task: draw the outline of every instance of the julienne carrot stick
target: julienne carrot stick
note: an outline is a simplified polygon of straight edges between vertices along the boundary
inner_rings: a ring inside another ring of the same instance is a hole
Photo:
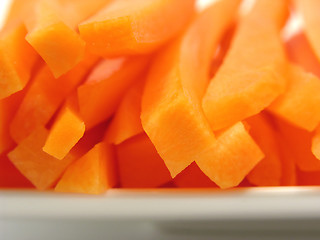
[[[90,51],[96,54],[109,57],[112,56],[126,55],[145,54],[153,51],[178,34],[181,30],[191,19],[195,11],[194,5],[196,0],[150,0],[148,1],[134,0],[129,1],[125,0],[117,0],[104,8],[95,15],[83,22],[79,26],[79,30],[82,37],[86,42]]]
[[[300,0],[295,0],[294,2],[297,9],[297,11],[301,13],[304,21],[304,26],[306,35],[315,54],[320,61],[320,32],[319,28],[320,20],[320,16],[318,12],[318,10],[320,7],[320,2],[316,0],[310,0],[306,1]]]
[[[239,2],[233,1],[222,1],[212,6],[199,15],[180,38],[171,44],[164,50],[160,53],[154,61],[149,74],[142,100],[142,113],[141,115],[142,125],[144,129],[164,161],[170,172],[173,178],[195,160],[201,169],[214,181],[220,186],[229,187],[242,181],[235,176],[235,182],[224,183],[224,179],[216,179],[212,174],[211,170],[206,170],[213,157],[216,139],[205,118],[202,111],[200,102],[208,82],[208,78],[210,61],[225,31],[232,23]],[[252,159],[248,158],[248,166],[244,167],[244,172],[239,171],[239,175],[243,174],[243,178],[248,170],[246,167],[251,168],[259,159]],[[211,168],[217,168],[221,169],[219,161],[212,163]],[[219,22],[220,24],[216,26],[214,22]]]
[[[115,186],[117,181],[115,171],[116,171],[115,167],[114,150],[111,146],[105,143],[99,143],[96,145],[83,156],[74,162],[68,167],[58,183],[55,188],[55,191],[60,192],[71,192],[80,193],[99,194],[105,192],[106,190]]]
[[[88,54],[83,61],[78,64],[78,65],[65,75],[57,79],[56,80],[47,66],[42,67],[36,74],[11,123],[10,124],[10,132],[13,139],[18,143],[27,137],[38,127],[47,124],[64,100],[85,78],[92,68],[99,60],[99,58]],[[35,96],[37,97],[35,101]]]
[[[43,0],[44,1],[39,1],[34,4],[32,13],[26,21],[28,32],[26,39],[40,55],[48,65],[54,76],[57,78],[66,73],[80,62],[83,58],[85,54],[85,43],[75,30],[78,23],[84,20],[110,1],[108,0],[80,1],[65,1]]]
[[[257,143],[261,149],[265,154],[265,156],[246,177],[249,182],[255,185],[260,186],[279,186],[281,183],[282,169],[281,156],[276,134],[271,123],[269,122],[268,118],[265,114],[261,113],[252,117],[251,117],[246,120],[250,127],[249,132],[253,138]]]
[[[47,139],[43,147],[43,151],[56,158],[62,160],[70,151],[83,136],[85,132],[85,125],[83,121],[79,115],[79,110],[76,93],[75,93],[69,97],[64,105],[60,111],[51,128]]]
[[[36,188],[41,190],[52,188],[63,173],[71,163],[83,156],[99,142],[102,140],[104,129],[105,131],[105,126],[101,125],[91,130],[86,132],[84,136],[77,144],[67,155],[63,160],[59,160],[51,156],[43,151],[43,147],[48,137],[49,131],[42,126],[37,127],[29,136],[18,144],[8,155],[9,159],[15,166]]]
[[[320,138],[319,123],[318,119],[319,115],[318,110],[319,92],[320,62],[315,55],[303,32],[300,32],[287,42],[287,49],[290,60],[301,66],[305,70],[298,70],[301,77],[295,81],[297,86],[293,86],[291,93],[295,88],[296,95],[294,99],[287,98],[287,105],[291,102],[293,112],[300,113],[295,117],[299,122],[301,127],[308,126],[307,124],[313,123],[312,128],[305,128],[308,130],[313,130],[316,126],[312,140],[311,150],[316,158],[320,159]],[[312,73],[317,75],[315,77]],[[287,92],[285,95],[289,95]]]
[[[305,32],[299,32],[287,41],[286,44],[287,53],[290,60],[295,64],[300,66],[307,72],[309,72],[315,75],[319,78],[320,78],[320,62],[317,58],[312,49],[304,33]]]
[[[223,146],[217,146],[215,137],[202,112],[201,105],[201,99],[208,81],[210,61],[223,34],[231,24],[239,1],[223,1],[212,6],[198,16],[186,31],[182,37],[173,43],[159,55],[154,62],[149,75],[142,100],[142,111],[141,118],[143,127],[170,171],[173,178],[195,160],[201,170],[220,187],[227,188],[239,184],[251,168],[262,158],[262,154],[240,123],[225,134],[233,134],[243,140],[247,149],[251,149],[253,154],[243,160],[241,152],[238,159],[230,158],[226,160],[229,164],[230,169],[226,170],[223,161],[219,156],[224,156]],[[224,136],[219,143],[233,145],[237,151],[241,151],[236,144],[237,140],[230,136]],[[234,161],[242,161],[238,169],[233,169]],[[215,22],[219,22],[219,27],[214,27]],[[220,174],[215,170],[220,169]],[[238,173],[231,174],[234,170]],[[214,25],[209,27],[210,23]]]
[[[116,144],[117,145],[128,139],[137,135],[144,132],[142,127],[140,118],[141,112],[141,102],[143,89],[144,85],[144,80],[135,85],[130,88],[126,93],[118,107],[109,126],[105,136],[105,140],[110,143]]]
[[[305,130],[296,127],[292,125],[281,119],[277,118],[276,121],[277,129],[279,133],[285,141],[287,146],[290,150],[296,166],[302,171],[320,171],[320,161],[315,157],[311,151],[313,134]]]
[[[0,99],[7,97],[21,90],[25,87],[27,83],[30,79],[36,62],[38,58],[36,53],[29,44],[25,41],[24,37],[26,33],[26,29],[21,23],[10,28],[4,29],[0,34],[0,74],[7,77],[1,79]]]
[[[45,142],[48,135],[48,131],[43,127],[39,127],[29,136],[25,139],[12,151],[7,155],[11,161],[21,173],[29,179],[36,188],[42,190],[50,188],[56,181],[61,175],[66,168],[75,158],[75,156],[71,154],[64,159],[60,161],[42,151],[42,148]]]
[[[318,107],[320,104],[320,95],[318,94],[320,91],[320,79],[314,75],[310,73],[305,72],[301,67],[297,66],[291,65],[288,71],[288,86],[286,92],[277,99],[270,105],[268,109],[273,113],[299,127],[309,131],[313,131],[317,126],[320,122],[320,108]]]
[[[203,99],[203,108],[206,116],[213,130],[219,130],[246,118],[258,113],[266,107],[281,94],[286,90],[286,58],[283,46],[279,35],[288,13],[288,0],[275,1],[263,0],[258,0],[249,14],[241,19],[230,48],[222,65],[210,83]]]
[[[111,117],[126,91],[129,89],[132,84],[137,84],[142,78],[147,70],[149,60],[149,56],[136,56],[132,57],[125,57],[109,59],[105,59],[97,65],[86,79],[84,83],[77,87],[80,115],[84,120],[87,130],[106,120]]]
[[[119,174],[120,186],[126,188],[149,188],[158,187],[172,180],[170,174],[163,161],[157,152],[151,141],[145,133],[142,133],[127,140],[123,142],[115,147],[117,159]]]

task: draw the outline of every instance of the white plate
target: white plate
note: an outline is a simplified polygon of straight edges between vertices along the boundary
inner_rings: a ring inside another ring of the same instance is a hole
[[[77,194],[61,194],[49,192],[23,191],[0,191],[0,240],[28,239],[32,240],[43,239],[52,240],[57,239],[61,240],[86,239],[94,240],[107,239],[211,239],[250,239],[319,239],[320,233],[320,187],[281,187],[277,188],[254,188],[227,190],[182,190],[178,189],[144,190],[111,190],[106,195],[92,196]]]
[[[190,190],[176,189],[144,190],[110,190],[107,194],[94,196],[78,194],[62,194],[51,192],[23,191],[0,191],[0,215],[4,218],[65,218],[69,219],[76,218],[96,218],[110,220],[117,219],[121,220],[136,219],[158,221],[165,221],[170,220],[175,221],[186,220],[190,221],[203,220],[238,220],[245,219],[249,220],[284,219],[320,219],[320,187],[295,187],[263,188],[259,187],[229,190]]]

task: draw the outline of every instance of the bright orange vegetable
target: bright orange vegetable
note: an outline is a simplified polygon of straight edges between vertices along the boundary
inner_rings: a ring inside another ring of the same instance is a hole
[[[88,77],[85,83],[78,87],[78,96],[80,113],[85,123],[87,130],[111,117],[126,91],[129,89],[132,84],[143,78],[141,76],[145,71],[150,58],[139,55],[138,57],[127,58],[105,59],[96,67]]]
[[[195,162],[193,162],[173,179],[174,185],[175,185],[180,188],[217,188],[218,186],[207,177],[201,170],[197,165]]]
[[[14,116],[19,105],[20,104],[25,92],[25,90],[24,90],[14,94],[7,98],[0,100],[0,155],[9,150],[13,147],[15,143],[11,137],[10,132],[8,127]]]
[[[88,47],[93,53],[104,56],[109,56],[130,55],[150,53],[159,47],[171,38],[178,34],[189,21],[194,13],[194,6],[195,0],[151,0],[147,1],[135,0],[118,0],[112,2],[110,5],[103,9],[95,15],[79,25],[80,34],[87,43]]]
[[[295,125],[308,131],[312,131],[316,128],[320,121],[320,93],[320,79],[314,75],[306,72],[301,68],[297,66],[293,65],[289,68],[288,75],[288,87],[285,93],[273,102],[268,109],[272,112],[280,117],[285,119]]]
[[[320,77],[320,63],[314,54],[304,34],[303,33],[299,33],[289,40],[287,44],[288,53],[291,60],[300,65],[307,71],[311,72],[319,77]],[[310,100],[313,100],[314,106],[310,105],[309,109],[305,109],[301,110],[301,118],[305,119],[305,116],[309,116],[309,119],[305,120],[307,122],[307,120],[313,120],[314,125],[320,122],[316,121],[318,115],[318,104],[316,104],[319,94],[318,84],[320,80],[311,74],[307,75],[306,73],[303,75],[306,75],[304,79],[309,86],[309,94],[306,93],[304,97],[306,100],[300,103],[298,106],[304,103],[310,103]],[[320,160],[320,130],[319,125],[312,139],[312,153]]]
[[[295,0],[296,6],[298,11],[302,14],[304,21],[304,26],[306,35],[314,52],[319,60],[320,60],[320,32],[319,28],[320,20],[319,10],[320,6],[320,2],[317,0]]]
[[[0,158],[0,187],[3,188],[32,188],[33,186],[15,167],[11,162],[5,155],[1,155]]]
[[[196,161],[197,164],[204,173],[221,188],[230,188],[239,185],[240,183],[251,170],[263,159],[264,155],[260,149],[251,137],[241,122],[239,122],[221,133],[212,147],[213,148],[201,153],[207,157]]]
[[[83,156],[79,159],[73,162],[67,169],[60,180],[55,188],[55,191],[60,192],[84,193],[91,194],[99,194],[104,192],[108,189],[114,187],[116,184],[116,179],[114,157],[114,149],[109,145],[105,143],[99,143]]]
[[[320,171],[309,172],[297,171],[298,185],[303,186],[315,186],[320,185]]]
[[[311,148],[312,152],[317,159],[320,160],[320,126],[318,126],[316,130],[312,139],[312,144]]]
[[[312,139],[313,134],[305,130],[297,128],[290,124],[279,119],[277,119],[277,127],[279,132],[283,135],[284,139],[287,143],[290,148],[290,150],[293,154],[294,159],[297,166],[301,171],[316,171],[320,170],[320,161],[313,155],[311,151]]]
[[[255,185],[260,186],[279,186],[281,182],[282,167],[280,151],[279,149],[275,131],[265,115],[263,113],[253,116],[245,121],[250,125],[249,132],[250,134],[257,143],[263,152],[265,156],[246,177],[248,181]]]
[[[305,70],[314,74],[319,77],[320,77],[320,62],[315,55],[309,43],[308,42],[304,33],[301,32],[291,37],[286,44],[287,53],[289,57],[290,60],[304,68]]]
[[[86,153],[102,140],[106,126],[104,125],[100,125],[87,132],[82,138],[64,159],[59,160],[45,153],[42,149],[49,134],[49,131],[42,126],[38,127],[12,151],[8,155],[9,159],[22,174],[39,189],[47,189],[53,186],[65,170],[74,160],[79,158]]]
[[[140,116],[141,112],[141,101],[144,84],[144,82],[139,82],[139,83],[131,87],[126,93],[118,107],[117,111],[115,113],[106,133],[105,139],[110,143],[119,144],[126,140],[143,132],[143,128],[142,128]]]
[[[208,82],[210,69],[211,60],[223,35],[232,22],[237,9],[238,1],[230,0],[228,1],[222,1],[210,7],[198,16],[182,36],[171,44],[157,56],[152,65],[146,84],[142,100],[142,111],[141,118],[143,127],[149,137],[167,166],[170,172],[173,178],[194,161],[210,161],[211,157],[207,149],[214,151],[213,146],[215,142],[215,137],[202,111],[200,102]]]
[[[13,23],[5,27],[0,33],[0,91],[0,99],[7,97],[23,89],[31,78],[35,64],[38,59],[38,55],[27,42],[24,38],[26,34],[26,29],[24,25],[20,23]]]
[[[12,138],[19,143],[35,130],[38,127],[47,124],[67,96],[75,89],[78,84],[82,82],[91,69],[97,62],[99,58],[89,55],[71,71],[67,74],[57,79],[52,75],[48,67],[44,67],[39,70],[35,77],[10,125],[10,130]]]
[[[157,187],[161,185],[166,183],[171,180],[170,174],[163,161],[159,155],[148,137],[144,133],[127,140],[116,146],[116,149],[118,165],[120,182],[120,186],[124,188],[148,188]]]
[[[26,20],[28,32],[26,39],[40,55],[48,65],[56,79],[77,65],[83,58],[85,54],[85,43],[75,30],[78,23],[89,17],[99,9],[110,1],[108,0],[80,1],[65,1],[43,0],[33,5],[33,11]]]
[[[273,1],[265,0],[258,0],[249,14],[244,17],[240,22],[234,37],[232,44],[222,65],[210,83],[208,87],[202,103],[205,114],[213,130],[218,130],[229,126],[237,122],[260,112],[281,94],[285,91],[286,85],[286,58],[279,34],[288,14],[288,0]]]
[[[282,171],[281,176],[281,185],[284,186],[293,186],[297,184],[296,167],[296,155],[292,149],[293,147],[292,142],[288,142],[286,138],[288,137],[281,131],[281,126],[279,127],[278,119],[275,117],[271,115],[266,112],[265,116],[268,118],[269,122],[273,128],[276,135],[277,144],[279,149],[281,163],[282,167],[281,166]]]
[[[14,23],[22,23],[27,19],[30,17],[30,12],[32,12],[33,7],[40,1],[38,0],[27,0],[29,1],[23,0],[11,0],[10,6],[7,13],[4,26],[6,26],[10,25]]]
[[[210,74],[210,78],[213,78],[218,71],[224,60],[227,54],[232,42],[236,27],[236,23],[234,22],[230,28],[228,29],[223,38],[215,55],[211,64]]]
[[[20,172],[38,189],[42,190],[50,188],[58,179],[62,174],[67,167],[76,157],[70,154],[62,160],[58,160],[44,152],[42,150],[48,135],[48,131],[43,127],[39,127],[27,138],[20,143],[15,149],[8,154],[8,156],[11,161]]]
[[[76,94],[70,97],[60,112],[52,127],[50,131],[47,139],[43,148],[43,151],[60,160],[62,160],[70,151],[83,136],[85,131],[85,125],[78,113],[77,98]]]

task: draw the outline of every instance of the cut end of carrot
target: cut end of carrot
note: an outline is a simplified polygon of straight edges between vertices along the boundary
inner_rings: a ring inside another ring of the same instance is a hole
[[[70,109],[66,107],[54,124],[51,130],[44,146],[43,151],[56,158],[61,160],[69,153],[72,148],[80,139],[84,135],[85,129],[85,125],[83,121]]]
[[[55,188],[55,191],[60,192],[78,193],[95,194],[99,194],[103,193],[108,189],[114,187],[116,183],[115,169],[114,160],[115,162],[113,148],[109,145],[105,143],[99,143],[87,153],[79,159],[72,163],[67,169],[60,180]]]
[[[104,56],[134,55],[141,54],[147,54],[155,50],[171,38],[177,35],[184,25],[186,25],[191,18],[194,12],[194,0],[158,0],[142,1],[138,0],[128,1],[121,0],[115,1],[87,20],[79,25],[79,30],[82,37],[86,41],[91,52]],[[178,8],[180,14],[176,14]]]
[[[139,135],[129,139],[120,144],[116,146],[117,158],[119,171],[120,183],[121,187],[126,188],[147,188],[158,187],[172,180],[170,174],[163,161],[157,152],[151,141],[145,133]]]
[[[12,151],[7,155],[11,161],[22,174],[38,189],[42,190],[50,188],[58,179],[66,168],[74,159],[73,155],[69,155],[62,160],[58,160],[49,155],[42,150],[43,145],[44,145],[48,135],[48,131],[43,127],[38,127],[29,137],[24,140]]]
[[[247,176],[247,180],[251,183],[258,186],[279,186],[281,183],[282,171],[282,167],[280,151],[278,146],[277,137],[273,128],[267,117],[262,113],[245,120],[250,126],[249,134],[250,134],[264,153],[265,157],[253,168]]]
[[[28,43],[25,39],[25,35],[27,34],[27,30],[23,24],[14,24],[11,28],[5,31],[0,34],[0,99],[5,98],[23,89],[29,80],[30,80],[34,65],[38,57],[36,53]]]
[[[141,101],[144,84],[141,82],[129,89],[122,100],[118,107],[117,111],[115,113],[106,133],[105,137],[106,141],[117,145],[132,137],[133,137],[143,132],[143,130],[140,117],[141,113]]]
[[[74,67],[84,58],[85,48],[85,43],[76,32],[68,27],[64,23],[60,22],[52,26],[48,29],[41,30],[33,32],[29,32],[26,39],[34,48],[40,55],[48,65],[52,72],[56,79],[57,78],[64,74]]]
[[[241,121],[228,129],[218,137],[215,145],[213,145],[214,151],[208,151],[208,155],[206,159],[196,161],[197,164],[206,175],[222,189],[231,188],[237,186],[256,165],[263,159],[264,155],[263,153],[244,127]]]
[[[318,107],[320,104],[320,95],[318,94],[320,91],[320,79],[314,75],[306,72],[300,67],[292,64],[288,70],[288,87],[285,93],[283,94],[270,105],[269,110],[276,114],[280,117],[285,119],[290,122],[294,125],[298,127],[302,128],[308,131],[312,131],[316,128],[320,121],[320,110]]]
[[[273,69],[269,67],[245,73],[242,75],[237,75],[235,82],[232,77],[227,75],[223,76],[217,76],[220,80],[224,79],[222,84],[216,83],[214,79],[209,89],[210,90],[203,99],[203,108],[206,116],[213,130],[219,130],[234,124],[238,121],[257,114],[262,110],[271,104],[274,99],[286,90]]]

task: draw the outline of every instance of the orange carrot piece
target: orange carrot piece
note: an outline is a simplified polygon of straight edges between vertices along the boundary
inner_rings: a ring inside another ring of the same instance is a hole
[[[197,165],[195,162],[193,162],[173,179],[174,185],[180,188],[217,188],[218,186],[207,177],[201,170]]]
[[[270,105],[268,109],[273,113],[285,119],[290,122],[296,126],[304,129],[308,131],[313,131],[320,122],[320,94],[319,96],[320,88],[320,79],[314,75],[306,72],[301,68],[295,65],[291,65],[288,72],[288,86],[286,92],[278,98]]]
[[[225,31],[230,25],[236,12],[239,1],[230,0],[219,2],[210,7],[198,16],[183,35],[158,54],[152,65],[146,84],[142,99],[142,111],[141,118],[143,127],[170,171],[173,178],[194,161],[211,161],[205,158],[211,155],[205,152],[209,149],[215,151],[212,147],[215,141],[215,137],[202,111],[200,101],[207,85],[211,60]]]
[[[170,174],[163,161],[157,152],[150,140],[145,133],[144,133],[127,140],[116,146],[116,149],[118,165],[120,182],[121,187],[126,188],[148,188],[157,187],[161,185],[166,183],[171,180]]]
[[[194,6],[195,0],[151,0],[147,1],[135,0],[118,0],[112,2],[110,5],[103,9],[95,15],[79,25],[79,30],[81,35],[86,42],[88,47],[93,53],[104,56],[115,56],[126,55],[145,54],[153,51],[158,48],[167,41],[179,33],[192,17],[194,13]]]
[[[82,60],[85,55],[85,43],[76,31],[77,24],[91,15],[101,7],[109,2],[109,0],[79,1],[65,1],[43,0],[35,4],[33,11],[26,23],[28,29],[28,33],[26,39],[40,55],[48,65],[56,79],[77,65]]]
[[[287,136],[284,135],[281,130],[281,127],[279,127],[278,119],[272,115],[267,112],[265,112],[265,116],[269,121],[274,130],[275,135],[276,133],[276,138],[280,155],[281,162],[282,168],[281,166],[282,171],[281,176],[281,186],[294,186],[297,184],[296,167],[296,159],[295,161],[296,156],[294,152],[292,150],[293,146],[292,143],[288,142],[286,139]]]
[[[79,159],[73,162],[67,169],[60,180],[55,187],[55,191],[60,192],[80,193],[93,194],[100,194],[104,192],[108,189],[114,187],[116,183],[115,167],[114,158],[114,153],[113,148],[109,145],[105,143],[99,143],[93,148],[83,156]]]
[[[315,157],[319,160],[320,160],[320,126],[318,126],[314,134],[312,139],[312,143],[311,150]]]
[[[42,151],[43,144],[44,145],[48,135],[48,131],[43,127],[39,127],[27,138],[20,143],[15,149],[8,154],[8,156],[11,161],[20,172],[38,189],[42,190],[50,188],[58,179],[62,174],[69,164],[73,161],[75,157],[71,154],[62,160],[58,160]]]
[[[68,99],[65,105],[60,112],[52,127],[50,131],[47,139],[43,148],[43,151],[56,158],[62,160],[70,151],[83,136],[85,131],[85,125],[83,121],[79,116],[78,112],[78,106],[74,106],[77,102],[77,98],[76,94]]]
[[[251,137],[241,122],[240,122],[222,132],[213,146],[202,154],[207,154],[206,158],[195,160],[200,169],[213,181],[221,188],[230,188],[239,185],[240,183],[245,177],[264,157],[263,153]]]
[[[5,155],[1,155],[0,158],[0,187],[3,188],[32,188],[33,186],[15,167],[11,162]]]
[[[315,55],[304,33],[300,32],[294,36],[286,42],[286,49],[290,60],[304,68],[305,70],[314,74],[319,77],[320,77],[320,62]]]
[[[105,136],[105,140],[109,142],[117,145],[130,138],[144,132],[141,123],[140,114],[141,116],[141,101],[144,84],[144,82],[139,82],[139,83],[131,87],[126,93],[118,107],[110,124],[107,131]]]
[[[23,0],[11,0],[10,8],[9,9],[6,17],[4,26],[7,26],[11,24],[20,22],[21,23],[25,21],[26,19],[30,17],[30,13],[39,0],[27,0],[29,1]]]
[[[17,112],[10,125],[10,132],[13,139],[19,143],[35,130],[38,127],[47,124],[65,98],[73,91],[80,82],[84,80],[85,76],[90,72],[91,68],[95,65],[99,58],[89,55],[71,71],[67,74],[57,79],[52,75],[48,67],[44,67],[39,70],[25,96]]]
[[[287,16],[288,9],[288,0],[273,1],[265,0],[258,0],[251,11],[240,22],[234,37],[232,44],[222,65],[210,83],[208,87],[202,103],[205,114],[213,130],[218,130],[229,126],[239,121],[258,113],[266,107],[277,97],[285,91],[286,85],[286,59],[280,36],[280,30]]]
[[[11,25],[5,27],[5,28],[0,34],[0,99],[7,97],[23,89],[31,78],[32,72],[35,64],[38,59],[38,55],[27,42],[24,37],[27,33],[25,26],[21,24],[12,23]]]
[[[293,126],[288,123],[283,121],[284,120],[277,119],[277,124],[278,130],[283,136],[293,154],[295,162],[298,168],[302,171],[316,171],[320,170],[320,161],[313,155],[311,151],[313,134],[307,131]]]
[[[28,29],[28,33],[26,39],[30,44],[38,53],[48,65],[56,79],[71,69],[79,63],[84,56],[85,48],[85,43],[76,32],[75,30],[66,25],[61,14],[61,9],[59,9],[57,2],[51,1],[39,1],[39,3],[34,6],[34,10],[30,16],[31,16],[26,23]]]
[[[319,28],[320,22],[320,14],[319,16],[320,2],[317,0],[295,0],[296,6],[298,11],[302,14],[304,22],[304,26],[306,35],[314,52],[318,59],[319,61],[320,59],[320,32]]]
[[[268,121],[265,115],[264,116],[262,113],[246,119],[246,121],[250,126],[249,132],[261,149],[264,152],[265,156],[246,177],[248,181],[255,185],[260,186],[279,186],[281,183],[281,178],[282,168],[280,151],[278,145],[276,138],[277,137],[275,132],[271,125]]]
[[[16,93],[7,98],[0,100],[0,155],[14,147],[15,143],[11,137],[10,132],[8,127],[14,116],[19,105],[20,104],[25,92],[25,88],[24,90]]]
[[[320,171],[309,172],[305,172],[297,170],[297,175],[298,181],[297,179],[298,185],[303,186],[316,186],[320,185]]]
[[[88,19],[90,17],[94,15],[104,7],[105,7],[113,1],[111,0],[94,0],[90,1],[76,0],[57,0],[60,4],[60,9],[62,9],[63,13],[63,18],[68,25],[73,27],[77,29],[79,23],[84,21]]]
[[[85,83],[78,87],[78,97],[80,110],[80,114],[84,121],[87,129],[89,129],[98,124],[108,119],[113,114],[125,93],[134,82],[141,79],[141,74],[143,74],[147,66],[149,59],[148,57],[138,56],[139,57],[109,59],[103,60],[93,71],[88,77]]]
[[[276,133],[277,135],[278,146],[280,151],[280,157],[282,165],[281,184],[281,186],[295,186],[297,183],[297,179],[295,159],[295,154],[291,151],[292,147],[287,142],[283,135]]]
[[[218,71],[224,60],[225,56],[226,56],[231,45],[232,41],[235,31],[236,27],[236,23],[234,22],[230,28],[228,29],[219,46],[219,48],[216,53],[211,64],[210,71],[210,78],[213,78]]]

